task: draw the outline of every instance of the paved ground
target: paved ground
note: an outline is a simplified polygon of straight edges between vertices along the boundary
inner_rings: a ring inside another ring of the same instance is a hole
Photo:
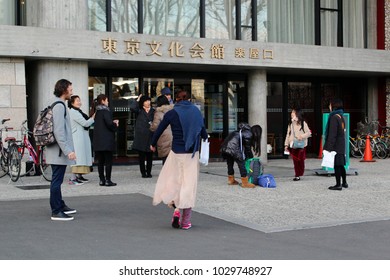
[[[278,185],[276,189],[245,189],[235,186],[226,186],[226,163],[213,163],[201,169],[197,203],[193,216],[193,227],[190,231],[176,230],[170,227],[171,210],[164,205],[153,207],[150,201],[161,165],[154,165],[152,173],[154,177],[150,179],[141,179],[137,166],[114,166],[113,179],[119,185],[111,188],[98,186],[96,171],[88,176],[92,181],[82,186],[63,185],[63,195],[70,206],[79,209],[75,220],[70,222],[50,222],[48,183],[38,177],[26,177],[14,184],[5,177],[0,179],[0,259],[197,259],[390,259],[390,247],[387,242],[390,236],[390,187],[390,160],[379,160],[374,163],[363,163],[353,159],[350,166],[355,170],[348,178],[349,188],[342,191],[329,191],[327,187],[334,184],[334,177],[316,175],[314,171],[320,168],[320,159],[310,159],[306,160],[306,175],[298,182],[292,182],[293,172],[291,160],[269,160],[264,172],[274,174]]]

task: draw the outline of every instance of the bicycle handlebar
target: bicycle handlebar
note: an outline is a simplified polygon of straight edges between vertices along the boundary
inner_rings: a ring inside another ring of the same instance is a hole
[[[9,118],[5,119],[2,119],[2,124],[3,124],[11,119]]]
[[[33,134],[28,128],[25,124],[26,124],[28,120],[26,120],[22,122],[22,126],[21,127],[23,134],[31,134],[31,135]]]

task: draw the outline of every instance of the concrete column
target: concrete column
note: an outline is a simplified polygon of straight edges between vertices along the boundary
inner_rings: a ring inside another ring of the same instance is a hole
[[[29,84],[30,88],[30,92],[28,96],[28,105],[31,110],[31,114],[29,117],[30,122],[29,125],[32,125],[35,121],[39,113],[44,107],[48,106],[55,96],[53,95],[55,83],[61,79],[66,79],[72,82],[73,89],[73,93],[79,95],[83,103],[82,110],[87,113],[89,108],[88,100],[88,66],[87,62],[69,61],[38,61],[30,70],[29,77],[31,77],[31,81]]]
[[[28,84],[28,91],[29,125],[31,128],[40,110],[47,106],[53,98],[54,84],[60,79],[64,78],[72,82],[74,93],[80,96],[83,103],[83,110],[88,113],[88,64],[85,62],[58,60],[42,60],[29,67],[28,74],[29,83]],[[25,1],[27,12],[26,17],[27,26],[29,26],[58,29],[59,35],[62,29],[73,29],[84,30],[88,29],[88,1],[64,0],[47,1],[46,0]],[[56,41],[50,42],[53,46],[60,44],[66,44],[66,37],[62,42]]]
[[[79,29],[86,30],[88,27],[88,1],[68,0],[57,0],[53,1],[43,0],[35,0],[33,1],[26,1],[26,11],[27,9],[26,18],[27,26],[62,29]]]
[[[254,70],[249,73],[248,78],[248,121],[250,126],[257,124],[262,127],[261,156],[261,160],[263,163],[267,163],[267,86],[266,71],[262,70]]]
[[[370,49],[376,49],[377,47],[377,1],[367,1],[367,47]]]

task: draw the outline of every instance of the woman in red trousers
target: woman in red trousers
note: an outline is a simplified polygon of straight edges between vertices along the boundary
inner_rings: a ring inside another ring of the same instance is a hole
[[[291,119],[289,123],[285,140],[285,151],[289,151],[293,160],[294,166],[295,176],[292,181],[299,181],[301,176],[303,176],[305,167],[306,152],[307,140],[311,136],[311,132],[307,124],[304,120],[302,111],[299,109],[293,109],[291,113]],[[294,147],[294,140],[303,141],[303,147]]]

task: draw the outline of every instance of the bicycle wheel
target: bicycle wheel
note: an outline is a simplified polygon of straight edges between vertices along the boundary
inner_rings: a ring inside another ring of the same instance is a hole
[[[4,154],[1,154],[0,157],[0,178],[1,178],[8,174],[8,167],[7,158],[2,155]]]
[[[366,142],[366,139],[359,139],[357,142],[357,146],[363,158],[364,155]]]
[[[51,182],[52,176],[52,170],[49,164],[46,163],[45,150],[45,149],[43,146],[39,156],[39,165],[42,176],[48,181]]]
[[[9,168],[9,175],[12,181],[15,182],[18,180],[20,176],[21,166],[20,156],[17,145],[15,144],[11,144],[9,148],[9,162],[8,160]]]
[[[385,159],[387,156],[387,148],[385,144],[381,142],[375,144],[375,152],[376,156],[380,159]]]
[[[24,152],[22,155],[20,152],[21,157],[20,162],[21,160],[21,168],[20,177],[23,177],[27,175],[34,175],[36,170],[36,168],[33,160],[31,160],[31,157],[29,153],[28,152]]]
[[[351,141],[350,143],[350,153],[352,157],[357,158],[361,158],[362,156],[362,155],[358,146],[357,147],[357,142],[352,143]]]

